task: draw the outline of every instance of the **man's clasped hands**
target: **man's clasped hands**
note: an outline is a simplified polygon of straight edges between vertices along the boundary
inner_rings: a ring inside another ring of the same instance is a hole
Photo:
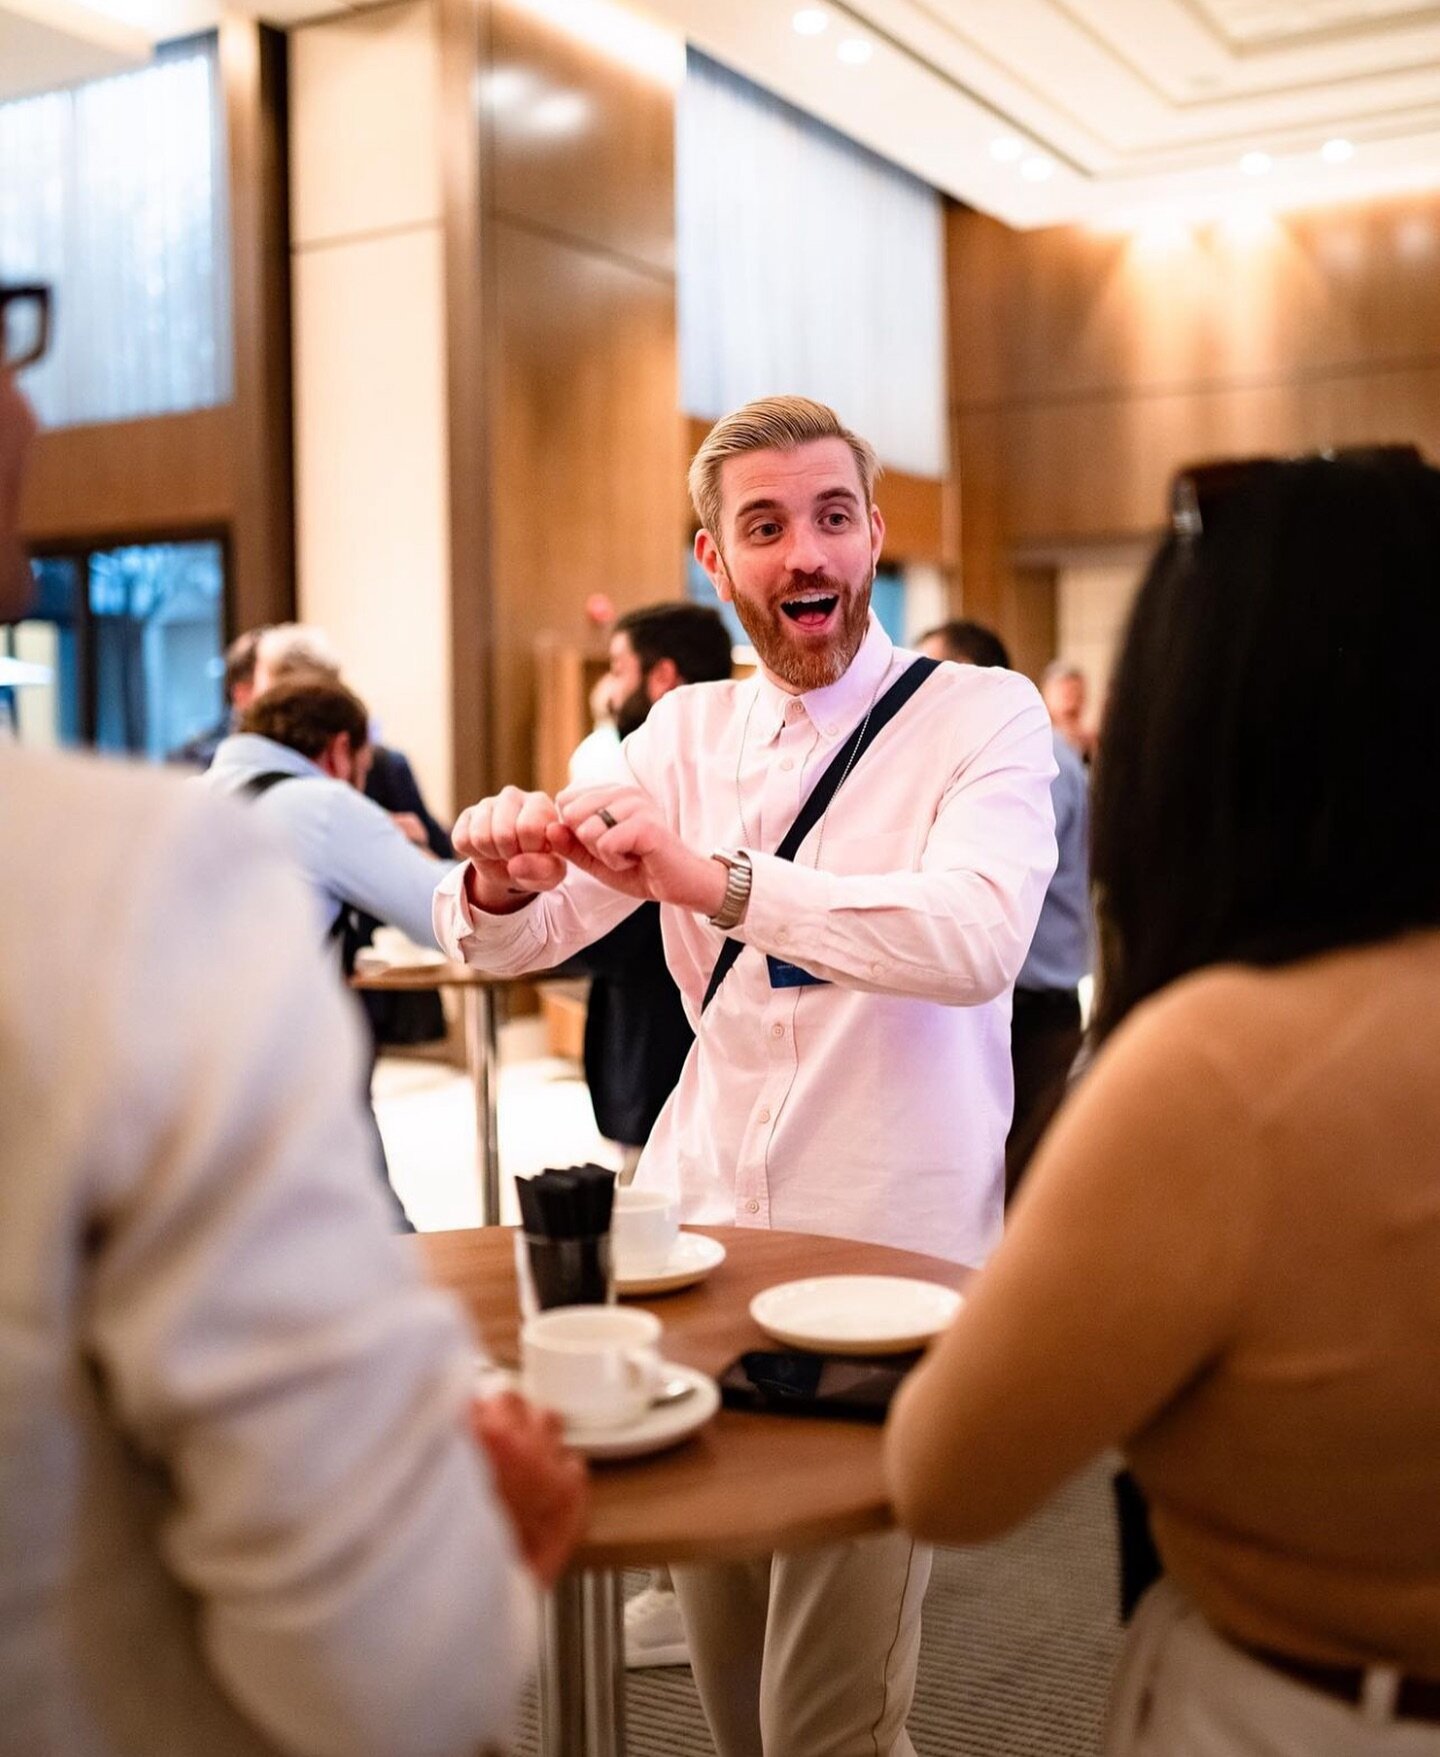
[[[573,866],[616,891],[643,900],[653,900],[712,916],[720,909],[725,897],[727,874],[724,862],[691,849],[666,822],[651,796],[635,785],[610,784],[568,788],[555,796],[511,786],[463,811],[451,836],[457,853],[471,862],[466,884],[470,904],[484,913],[505,914],[525,906],[539,893],[555,888]]]

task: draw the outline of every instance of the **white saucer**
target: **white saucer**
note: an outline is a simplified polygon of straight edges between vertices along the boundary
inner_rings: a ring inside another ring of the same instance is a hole
[[[727,1251],[722,1243],[705,1235],[681,1231],[664,1265],[626,1275],[616,1270],[615,1284],[617,1294],[628,1296],[647,1295],[677,1290],[698,1283],[724,1261]]]
[[[791,1347],[847,1355],[900,1353],[919,1348],[948,1327],[963,1303],[961,1294],[934,1283],[909,1278],[867,1275],[837,1275],[794,1281],[766,1289],[750,1301],[750,1316],[771,1337]]]
[[[619,1460],[641,1456],[675,1446],[710,1421],[720,1406],[720,1391],[715,1381],[704,1373],[678,1363],[666,1362],[666,1371],[671,1378],[684,1377],[694,1388],[684,1399],[647,1410],[638,1420],[622,1427],[599,1429],[565,1425],[565,1443],[592,1461]]]

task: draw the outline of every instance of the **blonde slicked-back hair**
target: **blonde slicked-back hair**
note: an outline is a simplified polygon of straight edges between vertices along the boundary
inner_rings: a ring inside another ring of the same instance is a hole
[[[688,478],[689,493],[701,524],[718,542],[721,511],[721,473],[724,462],[731,457],[761,450],[789,451],[818,440],[836,438],[846,443],[854,457],[867,509],[870,505],[879,466],[875,451],[868,442],[844,426],[833,410],[824,404],[796,395],[780,395],[751,402],[719,420],[712,428],[691,462]]]

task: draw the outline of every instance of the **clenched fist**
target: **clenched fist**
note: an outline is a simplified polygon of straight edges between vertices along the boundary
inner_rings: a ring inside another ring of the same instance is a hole
[[[509,786],[496,796],[481,801],[462,812],[451,835],[456,853],[472,862],[466,885],[471,904],[488,913],[508,913],[526,905],[537,893],[554,888],[564,876],[566,861],[550,847],[548,832],[561,823],[556,803],[546,794]]]

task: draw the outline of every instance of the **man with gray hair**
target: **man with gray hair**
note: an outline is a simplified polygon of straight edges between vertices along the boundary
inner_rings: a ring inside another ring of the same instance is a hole
[[[869,608],[885,523],[873,497],[875,452],[824,406],[796,396],[752,403],[716,424],[691,466],[691,493],[701,520],[694,551],[722,600],[733,604],[760,658],[757,676],[671,690],[623,745],[623,778],[550,796],[511,787],[463,812],[454,839],[466,861],[436,891],[436,933],[449,953],[497,975],[524,974],[567,958],[651,898],[659,902],[666,955],[698,1037],[641,1159],[636,1184],[675,1193],[685,1221],[830,1234],[982,1262],[999,1237],[1010,1104],[1009,991],[1028,947],[1054,860],[1051,733],[1034,686],[1011,673],[937,665],[895,649]],[[674,1569],[703,1703],[720,1757],[832,1757],[841,1751],[904,1755],[930,1552],[900,1533],[738,1565]]]
[[[1093,756],[1096,742],[1093,728],[1089,725],[1086,714],[1088,688],[1085,673],[1076,663],[1058,657],[1048,665],[1042,675],[1041,692],[1053,726],[1083,762],[1089,763]]]

